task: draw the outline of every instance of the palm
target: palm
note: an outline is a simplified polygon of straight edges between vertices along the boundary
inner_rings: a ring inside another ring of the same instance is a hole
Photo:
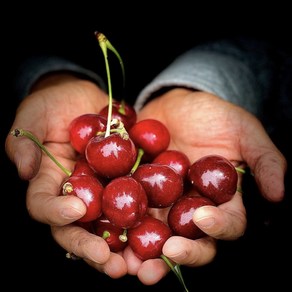
[[[70,145],[68,128],[71,121],[77,116],[85,113],[94,112],[99,112],[101,108],[107,104],[108,100],[106,93],[90,82],[84,81],[71,77],[65,82],[60,82],[58,85],[48,86],[43,89],[39,89],[25,99],[20,106],[12,128],[18,127],[30,131],[51,151],[58,160],[65,158],[74,159],[74,153]],[[33,150],[31,142],[25,139],[11,140],[14,138],[8,135],[7,140],[7,152],[10,157],[14,157],[14,151],[17,150],[25,160],[23,160],[22,167],[19,171],[21,176],[26,179],[32,178],[38,169],[30,167],[37,158],[37,153]],[[40,168],[45,172],[47,168],[52,162],[45,158]],[[30,147],[31,156],[23,155],[27,151],[27,147]]]
[[[30,116],[30,124],[27,126],[34,128],[35,123],[37,122],[37,126],[34,130],[39,132],[38,138],[45,140],[43,141],[62,142],[68,142],[68,127],[70,122],[77,116],[85,113],[98,112],[107,102],[107,98],[106,94],[93,84],[85,81],[79,81],[74,80],[72,82],[65,83],[36,92],[27,98],[24,103],[23,111],[20,110],[18,118],[21,119],[26,116]],[[30,110],[33,115],[29,115]],[[41,94],[43,98],[39,98]]]
[[[171,136],[171,142],[169,148],[179,150],[185,153],[189,157],[192,162],[204,155],[212,153],[220,154],[233,161],[242,161],[243,159],[240,150],[243,132],[242,129],[246,119],[250,120],[251,116],[246,112],[241,109],[210,94],[195,92],[190,93],[185,90],[174,90],[174,91],[150,102],[141,111],[139,115],[139,119],[152,118],[160,120],[166,125],[170,132]]]
[[[283,197],[283,177],[286,167],[286,162],[284,157],[275,146],[260,122],[257,118],[243,109],[221,99],[213,95],[208,93],[192,91],[184,89],[174,89],[150,102],[143,108],[139,114],[139,119],[143,119],[151,117],[160,120],[166,124],[171,134],[171,141],[170,148],[177,149],[186,153],[192,162],[207,154],[214,153],[221,154],[230,160],[236,165],[241,165],[242,162],[249,166],[254,175],[259,188],[263,196],[270,200],[281,200]],[[276,178],[271,183],[269,177]]]

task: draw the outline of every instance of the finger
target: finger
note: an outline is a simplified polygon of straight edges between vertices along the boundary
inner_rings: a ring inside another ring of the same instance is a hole
[[[128,273],[135,276],[137,275],[142,263],[142,259],[141,261],[134,253],[130,247],[131,246],[127,246],[124,250],[123,252],[123,256],[127,264],[128,268]]]
[[[122,256],[119,254],[111,252],[108,260],[103,264],[99,264],[94,261],[89,260],[85,258],[84,260],[91,266],[100,272],[107,274],[110,277],[116,279],[126,275],[127,273],[127,266]],[[95,252],[96,254],[96,249]]]
[[[196,225],[207,234],[217,239],[228,240],[232,240],[236,239],[240,237],[244,234],[246,227],[246,211],[242,199],[242,195],[237,191],[231,200],[227,202],[216,207],[212,206],[203,206],[196,209],[193,215],[193,220]]]
[[[57,243],[68,252],[73,254],[83,259],[86,259],[98,265],[103,265],[109,260],[110,256],[110,252],[109,247],[105,240],[100,237],[95,235],[80,227],[72,224],[71,224],[60,227],[56,226],[51,226],[52,234]]]
[[[158,258],[156,259],[152,259],[144,261],[141,265],[137,274],[137,276],[142,283],[146,285],[152,285],[158,283],[162,278],[166,276],[170,269],[163,260],[163,259]]]
[[[34,179],[30,181],[26,196],[27,209],[31,217],[40,222],[52,225],[61,226],[72,222],[82,217],[86,212],[86,206],[81,199],[74,196],[64,196],[60,195],[60,189],[61,183],[65,176],[57,170],[52,167],[41,171],[39,173]]]
[[[19,177],[24,180],[29,180],[33,178],[37,173],[39,169],[42,155],[41,150],[30,140],[23,137],[18,138],[14,137],[9,133],[6,139],[5,145],[5,149],[7,154],[9,158],[15,165],[17,169]]]
[[[242,127],[240,144],[241,144],[243,160],[247,162],[253,173],[261,194],[268,200],[277,202],[283,199],[285,190],[284,185],[284,178],[287,167],[287,162],[285,158],[273,143],[261,124],[256,120],[250,121],[248,120]],[[257,129],[255,134],[254,128]]]
[[[216,254],[216,240],[208,236],[197,240],[193,240],[178,236],[173,236],[168,239],[164,245],[163,250],[163,254],[171,260],[179,264],[194,267],[201,266],[210,263],[214,258]]]
[[[267,152],[261,155],[257,160],[256,158],[256,163],[252,166],[252,170],[256,181],[260,191],[263,196],[267,199],[271,201],[277,202],[282,200],[285,194],[284,179],[287,167],[285,158],[277,151],[272,152]]]
[[[14,137],[11,133],[14,129],[21,128],[30,131],[42,142],[46,134],[46,126],[45,128],[46,118],[43,114],[43,108],[41,103],[30,104],[30,99],[28,98],[22,102],[17,111],[16,117],[10,131],[7,136],[5,143],[5,147],[7,154],[10,159],[16,166],[20,177],[25,180],[28,180],[34,177],[38,171],[41,159],[41,150],[32,141],[25,137]]]
[[[170,268],[167,265],[161,258],[155,259],[151,259],[144,261],[140,260],[133,252],[131,248],[128,245],[123,252],[123,256],[128,267],[128,274],[133,275],[138,277],[140,281],[146,285],[152,285],[160,281],[168,272]]]

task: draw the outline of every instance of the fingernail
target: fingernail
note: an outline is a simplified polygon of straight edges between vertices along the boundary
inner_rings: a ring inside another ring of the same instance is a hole
[[[212,227],[214,225],[215,221],[216,220],[212,217],[203,217],[201,218],[200,218],[196,220],[195,219],[196,225],[197,223],[199,227],[208,228]]]
[[[72,208],[65,208],[61,210],[61,215],[66,219],[70,219],[70,220],[74,219],[78,219],[82,217],[83,215],[79,210]]]
[[[212,227],[215,223],[215,218],[206,214],[207,212],[203,209],[198,209],[194,214],[194,218],[193,218],[196,224],[200,227],[204,228],[208,228]]]

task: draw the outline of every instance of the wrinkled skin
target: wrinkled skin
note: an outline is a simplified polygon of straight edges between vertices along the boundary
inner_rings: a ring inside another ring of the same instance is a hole
[[[176,149],[186,153],[192,162],[204,155],[214,153],[224,156],[240,167],[249,166],[264,198],[273,202],[282,201],[284,194],[284,177],[286,170],[286,160],[272,142],[259,121],[246,111],[211,94],[183,89],[174,89],[148,103],[138,114],[138,120],[149,118],[157,119],[166,124],[171,134],[170,149]],[[16,166],[20,177],[30,182],[27,192],[27,209],[33,219],[51,226],[52,235],[61,247],[84,259],[89,265],[113,278],[119,278],[126,274],[137,275],[142,283],[150,285],[156,283],[170,271],[162,259],[148,260],[142,263],[128,247],[121,253],[111,253],[105,241],[99,237],[72,223],[84,215],[86,208],[82,201],[74,196],[59,196],[59,186],[66,176],[61,170],[28,139],[21,139],[8,135],[6,142],[6,153]],[[36,84],[32,92],[19,106],[11,129],[21,127],[34,133],[65,167],[72,170],[76,158],[69,141],[68,126],[72,119],[79,115],[90,112],[97,112],[108,103],[107,94],[90,82],[67,75],[48,76]],[[163,253],[175,262],[192,267],[204,265],[212,261],[216,254],[216,239],[235,240],[244,234],[246,227],[246,213],[241,193],[237,192],[232,200],[217,207],[205,206],[197,209],[193,216],[194,222],[209,236],[196,240],[191,240],[180,237],[170,237],[163,247]],[[151,210],[156,217],[165,218],[167,210]]]

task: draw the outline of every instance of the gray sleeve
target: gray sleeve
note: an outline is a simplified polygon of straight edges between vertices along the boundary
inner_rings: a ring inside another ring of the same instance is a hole
[[[270,82],[273,77],[273,66],[265,44],[242,41],[223,41],[225,40],[198,46],[188,51],[177,58],[149,84],[139,93],[135,106],[138,111],[153,94],[164,88],[171,87],[186,87],[192,89],[209,92],[240,106],[257,115],[260,115],[262,102],[267,96],[270,89]]]
[[[40,55],[29,58],[24,62],[22,63],[17,72],[15,79],[14,89],[17,98],[21,99],[25,97],[29,92],[33,84],[42,76],[48,73],[59,72],[70,72],[79,76],[83,76],[83,78],[91,80],[96,83],[102,88],[105,89],[106,87],[103,80],[96,73],[68,60],[59,57],[53,56]]]

